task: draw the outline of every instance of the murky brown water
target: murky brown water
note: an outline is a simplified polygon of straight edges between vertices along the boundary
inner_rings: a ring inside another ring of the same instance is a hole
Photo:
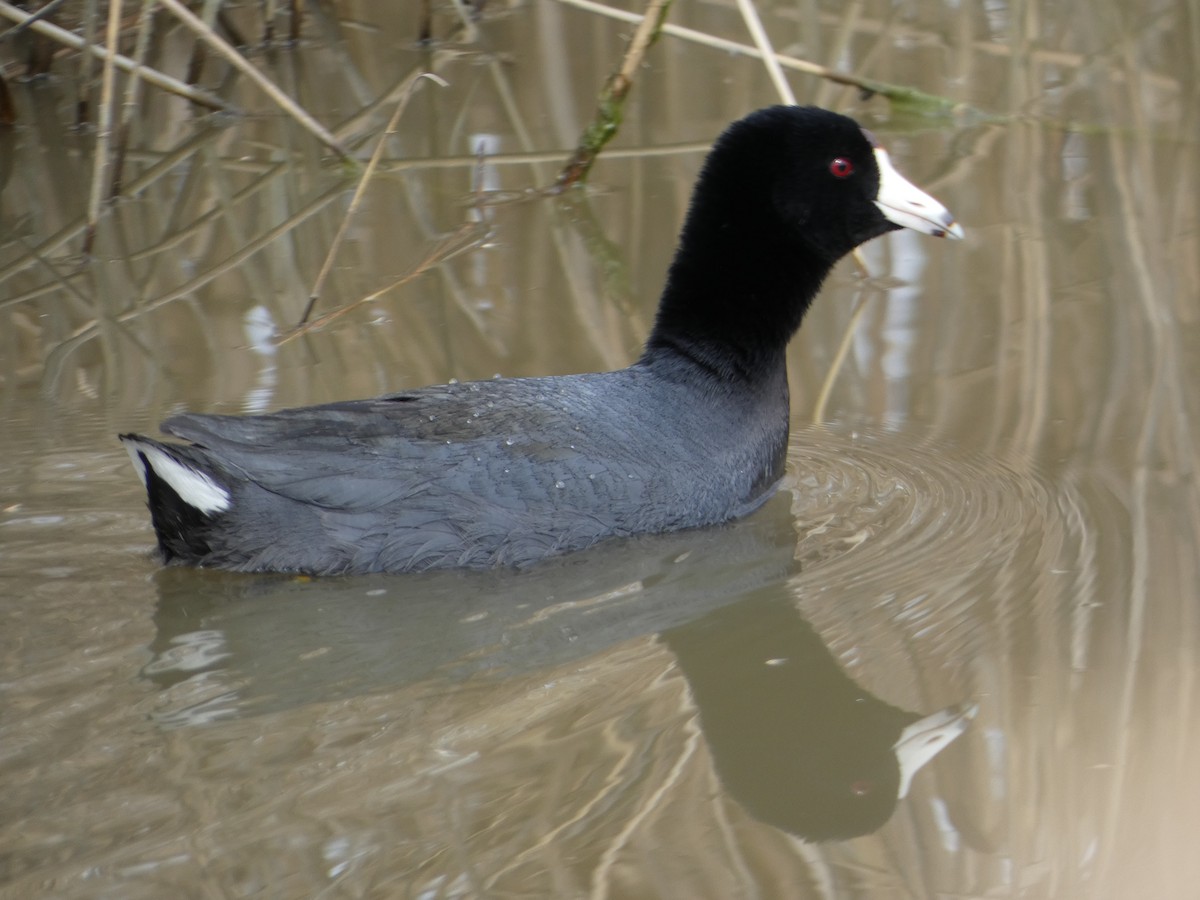
[[[1200,368],[1200,101],[1200,15],[1193,4],[989,4],[759,3],[777,49],[947,96],[998,118],[923,119],[796,74],[796,96],[854,114],[884,138],[903,171],[954,209],[969,233],[959,246],[900,232],[865,248],[872,279],[842,265],[792,346],[794,431],[786,491],[750,518],[726,528],[609,545],[528,571],[308,581],[157,568],[140,486],[113,434],[148,429],[173,410],[252,411],[370,394],[454,378],[570,372],[623,365],[638,353],[702,150],[729,120],[777,98],[759,61],[667,37],[652,50],[619,139],[596,168],[588,201],[529,200],[487,207],[491,239],[309,335],[275,348],[264,336],[295,323],[348,205],[354,184],[258,92],[212,68],[206,81],[251,114],[234,121],[195,118],[182,102],[149,91],[126,170],[137,191],[102,220],[92,263],[78,260],[94,139],[70,131],[76,63],[59,60],[53,80],[11,85],[21,120],[0,139],[0,893],[14,897],[916,897],[1196,897],[1200,734],[1200,502],[1196,482]],[[450,83],[415,94],[338,259],[318,313],[403,279],[443,236],[473,220],[474,150],[485,144],[484,188],[518,193],[550,183],[631,27],[546,0],[491,5],[478,30],[432,52],[413,48],[416,6],[390,19],[366,2],[309,17],[303,46],[251,58],[365,157],[410,73],[433,68]],[[900,791],[885,725],[967,702],[979,705],[970,727]],[[746,42],[735,4],[678,2],[671,22]],[[181,73],[192,42],[162,18],[152,63]],[[847,335],[846,353],[826,401],[819,394]]]

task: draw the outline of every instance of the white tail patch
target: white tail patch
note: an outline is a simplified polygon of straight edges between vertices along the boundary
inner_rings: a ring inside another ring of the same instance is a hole
[[[160,478],[172,487],[183,501],[206,515],[210,515],[227,510],[231,505],[231,495],[207,475],[173,458],[155,446],[137,441],[125,440],[124,444],[144,485],[147,479],[139,453]]]

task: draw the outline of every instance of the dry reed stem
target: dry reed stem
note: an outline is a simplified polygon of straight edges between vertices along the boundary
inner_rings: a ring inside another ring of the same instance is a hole
[[[401,278],[355,301],[341,306],[317,319],[303,323],[278,337],[275,344],[281,345],[311,331],[319,328],[403,285],[409,283],[438,265],[480,244],[489,232],[488,226],[481,222],[466,222],[435,245],[420,262]]]
[[[1175,369],[1176,345],[1172,316],[1160,298],[1144,230],[1133,226],[1139,219],[1138,191],[1131,173],[1145,167],[1131,165],[1123,139],[1111,132],[1108,141],[1114,163],[1115,185],[1126,233],[1136,293],[1150,340],[1152,365],[1134,457],[1128,499],[1131,536],[1132,567],[1126,611],[1125,663],[1120,688],[1112,709],[1119,726],[1114,754],[1114,771],[1104,823],[1104,841],[1109,846],[1116,846],[1122,808],[1128,808],[1130,788],[1129,770],[1137,719],[1138,688],[1142,674],[1140,663],[1151,642],[1147,636],[1147,612],[1150,607],[1155,564],[1151,486],[1162,444],[1181,420],[1179,408],[1173,409],[1171,385],[1179,386],[1181,378],[1168,376]],[[1137,80],[1138,64],[1125,45],[1122,56],[1130,87],[1130,108],[1138,133],[1147,133]],[[1101,858],[1099,869],[1101,879],[1109,880],[1115,857],[1110,853]]]
[[[612,339],[612,330],[606,326],[596,307],[595,298],[595,282],[581,271],[581,267],[572,260],[572,249],[562,229],[554,228],[550,233],[553,250],[567,282],[567,291],[570,307],[575,310],[581,321],[588,322],[593,339],[593,346],[608,367],[615,368],[627,363],[628,341],[620,338]],[[516,92],[509,79],[507,69],[494,61],[489,64],[489,71],[509,123],[523,151],[530,151],[535,145],[520,109]],[[529,155],[531,179],[534,184],[545,184],[547,180],[540,156]],[[552,186],[548,191],[532,192],[528,196],[547,196],[562,192]],[[623,155],[623,150],[609,149],[606,154],[611,158]],[[488,165],[499,165],[500,155],[488,156]],[[565,46],[566,42],[559,34],[555,40],[557,48]],[[587,195],[583,194],[577,197],[577,202],[587,206]],[[563,153],[555,153],[552,162],[561,163]],[[568,215],[577,229],[580,220]],[[465,311],[474,321],[475,315],[468,307]],[[585,244],[590,246],[589,236],[584,234]],[[607,270],[607,266],[600,262],[599,269]]]
[[[385,158],[379,164],[377,171],[392,174],[406,172],[472,168],[478,165],[478,154],[427,157]],[[605,154],[608,159],[647,159],[703,153],[711,147],[712,141],[687,141],[689,142],[628,146],[610,148]],[[538,166],[542,164],[560,162],[567,150],[560,148],[555,150],[533,151],[517,151],[487,156],[488,165],[505,166]],[[238,156],[219,156],[218,161],[226,170],[253,175],[259,175],[274,171],[279,163],[271,160],[251,159]],[[158,163],[167,153],[146,149],[137,149],[130,152],[130,159]]]
[[[186,69],[185,79],[188,84],[196,84],[201,80],[207,56],[206,43],[202,40],[196,40],[193,44]],[[220,13],[223,0],[205,0],[199,11],[199,17],[206,26],[211,28],[217,20]],[[241,44],[236,38],[234,44]]]
[[[148,187],[167,174],[183,160],[195,153],[198,148],[217,139],[220,133],[215,129],[190,137],[178,147],[162,156],[129,185],[130,192],[134,193]],[[39,254],[48,255],[59,251],[86,228],[86,217],[80,216],[42,241],[35,249]],[[37,263],[30,253],[0,267],[0,285]],[[0,309],[26,298],[21,297],[0,299]]]
[[[768,37],[752,0],[738,0],[738,7],[764,63],[768,73],[783,104],[795,105],[796,100]]]
[[[81,249],[85,256],[90,255],[93,247],[102,203],[104,199],[105,178],[108,168],[112,138],[112,126],[115,91],[115,52],[108,52],[104,59],[101,95],[97,121],[97,134],[94,153],[92,181],[87,212],[87,224]],[[122,0],[110,0],[105,42],[107,48],[114,51],[119,41]]]
[[[555,188],[561,190],[585,179],[601,150],[616,135],[622,119],[624,102],[633,84],[633,78],[647,51],[661,32],[664,21],[672,0],[650,0],[618,70],[608,81],[602,91],[598,107],[592,121],[585,130],[576,149],[556,179]]]
[[[349,153],[336,138],[299,105],[188,9],[177,0],[158,0],[162,5],[171,12],[187,27],[199,36],[234,67],[244,74],[303,127],[343,158],[349,158]]]
[[[85,308],[88,304],[88,299],[79,288],[72,283],[70,274],[65,275],[55,266],[53,262],[37,252],[36,248],[30,246],[24,236],[17,235],[16,240],[19,245],[34,258],[37,264],[48,272],[53,280],[54,285],[79,301]]]
[[[122,323],[134,320],[147,313],[189,296],[200,288],[239,266],[248,259],[281,236],[293,230],[300,224],[318,213],[341,194],[343,188],[339,185],[320,194],[307,203],[287,220],[259,235],[249,243],[227,257],[178,286],[136,308],[112,317],[113,322]],[[59,346],[70,349],[96,336],[99,328],[98,320],[94,319],[75,329]]]
[[[462,50],[442,45],[435,48],[424,58],[421,69],[414,69],[396,80],[391,88],[363,100],[353,114],[334,128],[333,133],[341,140],[355,146],[370,139],[375,133],[374,121],[377,111],[391,105],[405,92],[411,89],[411,84],[425,72],[435,74],[448,63],[465,55]],[[463,33],[461,25],[457,25],[445,38],[445,43],[457,43],[459,36]]]
[[[811,416],[811,421],[815,424],[821,424],[825,417],[826,409],[834,384],[848,354],[855,333],[867,306],[868,292],[864,286],[857,297],[853,311],[828,371],[821,385]]]
[[[67,0],[52,0],[29,15],[27,20],[0,34],[0,43],[18,36],[28,29],[35,23],[46,18],[56,12]]]
[[[128,258],[132,263],[150,259],[159,254],[170,251],[200,234],[207,228],[213,226],[221,211],[217,206],[193,218],[185,225],[173,227],[157,241],[130,253]],[[271,186],[288,168],[287,163],[274,163],[272,168],[230,198],[230,202],[236,206]]]
[[[311,290],[307,304],[296,326],[304,325],[318,299],[350,224],[360,205],[367,186],[375,172],[389,137],[395,133],[399,121],[418,85],[422,80],[427,79],[443,87],[450,86],[444,79],[431,73],[422,73],[407,84],[398,101],[395,109],[360,179],[348,208],[331,243],[324,261]]]
[[[119,195],[121,191],[121,182],[133,118],[139,107],[142,83],[139,70],[135,69],[130,75],[127,83],[118,130],[116,157],[113,164],[109,192],[110,198]],[[153,22],[153,10],[156,0],[143,0],[140,15],[134,53],[132,58],[137,67],[142,67],[148,51]]]
[[[147,82],[210,109],[231,112],[232,106],[209,92],[194,88],[156,70],[138,65],[128,57],[113,53],[116,68],[129,73],[135,72]],[[27,24],[34,31],[73,49],[85,51],[103,60],[109,53],[107,48],[94,45],[86,45],[84,40],[71,32],[43,21],[32,21],[33,17],[4,0],[0,0],[0,15],[16,23]]]
[[[774,57],[780,66],[813,75],[872,94],[880,94],[895,102],[911,103],[926,109],[945,113],[965,111],[966,107],[939,96],[927,94],[905,86],[860,77],[779,53]],[[697,30],[664,23],[662,33],[727,52],[743,54],[753,58],[762,58],[763,54],[757,47],[713,36]],[[638,22],[641,16],[612,8],[592,0],[555,0],[560,3],[626,22]]]

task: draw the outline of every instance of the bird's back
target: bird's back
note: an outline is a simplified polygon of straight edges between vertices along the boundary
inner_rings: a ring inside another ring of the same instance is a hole
[[[786,441],[786,393],[782,417],[761,397],[747,405],[686,379],[670,379],[649,367],[636,366],[613,372],[531,379],[505,379],[438,386],[376,398],[246,417],[187,414],[166,421],[163,431],[193,443],[182,448],[131,436],[126,442],[170,455],[180,466],[197,471],[228,496],[227,504],[205,516],[189,515],[188,500],[163,477],[180,474],[144,462],[149,480],[163,482],[150,495],[156,522],[169,520],[176,534],[159,535],[165,555],[188,562],[249,570],[328,572],[403,571],[440,567],[523,565],[612,536],[709,524],[739,515],[766,499],[778,478]]]

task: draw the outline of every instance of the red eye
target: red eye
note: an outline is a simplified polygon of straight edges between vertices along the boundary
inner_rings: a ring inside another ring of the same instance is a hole
[[[852,162],[845,158],[839,157],[830,162],[829,170],[831,174],[840,179],[848,178],[854,171],[854,166]]]

